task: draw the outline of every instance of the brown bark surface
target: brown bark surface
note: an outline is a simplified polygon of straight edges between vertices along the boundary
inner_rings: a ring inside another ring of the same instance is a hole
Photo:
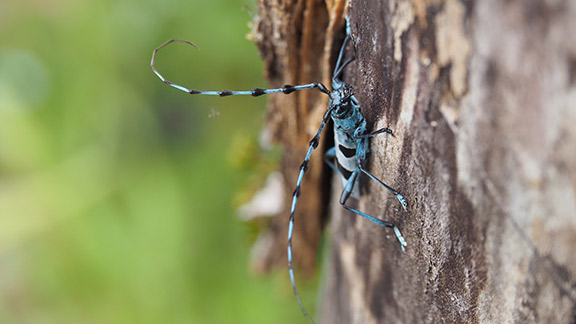
[[[341,187],[338,180],[333,182],[330,233],[332,241],[320,318],[322,323],[574,323],[576,319],[576,125],[576,42],[572,34],[576,29],[576,2],[523,0],[503,1],[366,1],[352,1],[350,15],[357,46],[357,60],[346,69],[345,78],[353,87],[373,130],[389,126],[396,137],[379,136],[372,139],[369,169],[386,183],[397,189],[408,201],[408,213],[403,211],[395,197],[372,181],[365,181],[367,192],[357,204],[361,210],[398,224],[408,243],[406,254],[402,252],[392,232],[343,211],[338,203]]]
[[[266,65],[266,75],[271,87],[322,82],[329,87],[335,53],[339,49],[333,44],[342,40],[346,0],[259,0],[259,15],[256,21],[256,41]],[[269,95],[268,128],[274,142],[280,143],[283,149],[281,167],[286,195],[284,199],[284,210],[274,218],[269,229],[261,235],[255,246],[253,268],[258,272],[265,272],[274,267],[287,268],[286,251],[288,224],[288,217],[300,166],[306,154],[309,142],[317,130],[328,102],[327,96],[314,89],[294,92],[289,95]],[[309,169],[302,185],[302,195],[299,200],[295,216],[294,245],[294,260],[301,274],[310,275],[315,269],[317,251],[321,236],[329,193],[324,189],[328,178],[322,156],[325,145],[326,136],[324,136],[318,149],[313,153]]]

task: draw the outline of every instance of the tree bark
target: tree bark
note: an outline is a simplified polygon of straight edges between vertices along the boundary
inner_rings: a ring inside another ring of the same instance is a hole
[[[356,203],[359,209],[398,225],[409,245],[403,254],[392,232],[346,212],[338,203],[342,188],[339,179],[333,179],[331,188],[330,225],[331,246],[320,318],[325,323],[576,323],[576,254],[571,250],[576,244],[576,42],[570,32],[576,30],[576,4],[569,0],[457,1],[363,1],[353,1],[349,13],[357,49],[357,59],[345,69],[345,80],[352,85],[372,130],[389,126],[396,136],[380,135],[372,139],[369,170],[406,197],[409,211],[404,212],[395,198],[375,182],[364,179],[364,195]],[[265,60],[268,79],[274,87],[320,81],[329,85],[335,53],[343,36],[344,1],[296,0],[260,0],[257,41]],[[309,90],[285,96],[270,96],[270,129],[274,139],[285,146],[282,166],[288,207],[300,162],[326,108],[325,97]],[[327,189],[321,154],[314,155],[296,216],[295,261],[306,274],[314,269]],[[271,228],[259,241],[255,266],[262,272],[275,265],[285,266],[287,210],[274,220]]]
[[[259,13],[255,25],[256,42],[266,65],[266,75],[271,87],[319,82],[330,86],[332,69],[339,44],[343,38],[346,0],[259,0]],[[286,268],[286,234],[288,230],[287,214],[289,215],[292,196],[299,170],[307,151],[310,139],[315,135],[328,103],[327,96],[314,89],[305,91],[298,91],[286,96],[276,95],[269,96],[268,120],[267,129],[273,141],[281,144],[283,150],[281,169],[286,194],[284,198],[284,210],[274,217],[269,228],[260,237],[254,247],[253,269],[257,272],[265,272],[274,267]],[[309,276],[314,272],[329,196],[326,186],[328,179],[322,156],[328,136],[324,135],[318,148],[313,154],[310,163],[310,167],[302,184],[302,191],[295,214],[294,245],[294,260],[301,275]]]
[[[397,224],[408,242],[406,254],[402,252],[393,232],[345,212],[338,203],[341,189],[338,178],[333,180],[330,233],[331,246],[320,318],[323,323],[574,323],[576,318],[576,168],[576,42],[572,33],[576,28],[576,2],[568,0],[456,1],[367,1],[352,1],[350,15],[357,48],[357,59],[345,70],[345,80],[353,86],[363,112],[373,129],[388,127],[394,131],[395,137],[381,135],[372,139],[369,166],[370,171],[405,196],[409,212],[404,212],[396,199],[374,181],[365,181],[367,191],[358,202],[359,209]]]

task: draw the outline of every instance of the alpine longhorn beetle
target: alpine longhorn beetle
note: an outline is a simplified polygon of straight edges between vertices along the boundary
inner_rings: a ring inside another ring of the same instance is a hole
[[[329,103],[316,134],[309,143],[308,149],[300,169],[293,195],[289,220],[287,253],[290,281],[296,299],[302,312],[309,322],[314,323],[301,301],[296,285],[293,266],[292,249],[292,241],[294,225],[294,215],[298,199],[301,192],[301,184],[303,177],[307,170],[312,151],[318,147],[321,133],[328,122],[332,120],[334,127],[334,140],[335,146],[326,151],[326,163],[342,178],[343,188],[339,203],[346,209],[378,225],[392,228],[404,252],[407,244],[400,231],[393,223],[381,220],[346,204],[349,197],[359,198],[360,194],[358,178],[363,174],[375,181],[396,196],[406,212],[407,204],[403,196],[365,169],[365,164],[369,151],[369,138],[384,133],[394,136],[392,130],[388,128],[384,128],[371,132],[367,131],[367,123],[361,112],[360,105],[353,93],[352,87],[341,79],[344,68],[355,59],[356,51],[354,39],[351,34],[349,20],[346,16],[346,36],[340,49],[336,65],[333,72],[332,83],[332,91],[328,90],[322,83],[312,83],[300,85],[286,85],[281,88],[264,89],[256,88],[246,91],[207,91],[190,89],[172,82],[163,77],[154,66],[156,56],[159,50],[174,42],[186,43],[198,49],[196,45],[190,41],[175,39],[170,39],[153,50],[151,62],[151,69],[164,83],[189,94],[210,95],[222,97],[236,95],[250,95],[255,97],[267,94],[278,93],[290,94],[295,91],[315,88],[329,96]],[[353,52],[351,57],[344,59],[344,52],[351,39]]]

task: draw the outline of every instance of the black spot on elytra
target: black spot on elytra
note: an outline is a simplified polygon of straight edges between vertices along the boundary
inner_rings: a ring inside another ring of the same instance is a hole
[[[336,164],[338,169],[344,178],[348,180],[350,177],[352,173],[352,172],[346,169],[337,161],[336,160]]]
[[[355,156],[356,154],[356,149],[353,149],[347,148],[341,145],[338,145],[338,149],[342,152],[345,157],[350,158]]]

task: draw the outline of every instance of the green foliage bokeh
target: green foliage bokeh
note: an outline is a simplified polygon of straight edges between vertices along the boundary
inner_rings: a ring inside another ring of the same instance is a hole
[[[0,323],[290,323],[304,321],[291,292],[285,272],[259,278],[250,274],[248,263],[251,242],[245,225],[235,217],[233,199],[248,174],[230,168],[230,153],[237,137],[255,138],[265,121],[265,98],[240,98],[194,97],[162,84],[149,68],[152,50],[170,37],[191,40],[202,49],[198,51],[181,43],[159,52],[158,67],[169,80],[197,89],[248,89],[267,86],[262,77],[262,65],[255,46],[247,39],[250,8],[255,12],[256,2],[248,0],[43,1],[7,0],[0,4]]]

